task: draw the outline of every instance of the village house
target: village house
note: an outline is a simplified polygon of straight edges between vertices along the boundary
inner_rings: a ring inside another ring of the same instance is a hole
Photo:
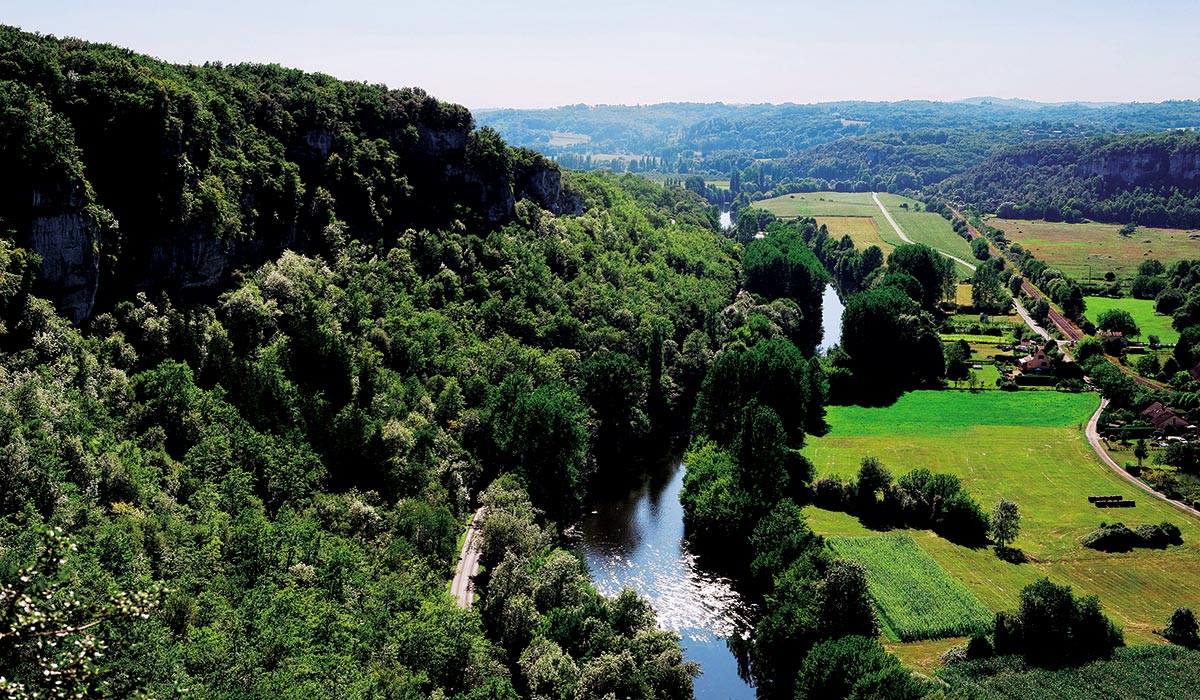
[[[1032,345],[1029,356],[1018,358],[1017,363],[1022,372],[1038,372],[1047,370],[1050,365],[1050,361],[1046,354],[1045,350],[1042,346]]]
[[[1170,408],[1161,403],[1156,401],[1140,412],[1141,416],[1149,422],[1158,430],[1178,430],[1190,428],[1188,422],[1177,414]]]

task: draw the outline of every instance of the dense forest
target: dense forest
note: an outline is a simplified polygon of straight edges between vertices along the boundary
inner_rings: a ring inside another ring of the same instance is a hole
[[[122,49],[7,30],[0,32],[0,155],[5,162],[0,274],[0,685],[6,697],[565,697],[689,698],[694,667],[683,661],[676,636],[656,630],[653,612],[634,594],[603,600],[560,536],[593,484],[666,449],[686,423],[712,354],[719,311],[732,303],[740,277],[739,246],[718,234],[711,212],[697,197],[625,176],[564,176],[534,153],[509,148],[462,109],[413,90],[394,91],[271,66],[171,66]],[[459,609],[447,591],[464,522],[479,503],[486,504],[479,612]],[[723,332],[736,333],[742,322],[726,314]]]
[[[943,183],[935,191],[946,197],[974,205],[978,210],[995,212],[1004,217],[1029,218],[1074,222],[1085,218],[1099,221],[1182,228],[1200,227],[1200,135],[1194,132],[1172,132],[1146,136],[1104,137],[1037,142],[1011,147]]]

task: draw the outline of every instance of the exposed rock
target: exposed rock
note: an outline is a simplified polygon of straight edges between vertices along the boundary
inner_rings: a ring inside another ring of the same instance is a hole
[[[557,166],[544,160],[539,166],[526,169],[519,169],[515,174],[513,188],[517,199],[528,198],[556,215],[582,215],[583,199],[580,193],[566,190],[562,182],[562,175]]]
[[[304,140],[305,144],[323,157],[328,156],[333,147],[333,137],[327,131],[318,131],[315,130],[307,132],[304,136]]]
[[[32,194],[32,215],[25,244],[40,256],[39,285],[44,293],[54,300],[60,311],[76,324],[89,316],[95,303],[100,273],[100,240],[99,227],[75,196],[69,196],[63,204],[54,204],[54,197],[35,190]]]
[[[1132,152],[1118,152],[1106,154],[1098,158],[1081,162],[1077,165],[1076,174],[1085,177],[1098,176],[1107,180],[1115,179],[1128,184],[1167,184],[1195,186],[1200,179],[1200,152],[1180,152],[1170,153],[1162,149]]]

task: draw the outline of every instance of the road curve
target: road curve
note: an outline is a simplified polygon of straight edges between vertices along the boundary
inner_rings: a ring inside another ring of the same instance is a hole
[[[455,575],[451,585],[451,592],[455,597],[459,607],[465,609],[471,607],[474,595],[474,588],[473,577],[478,573],[480,552],[479,533],[483,511],[482,506],[474,515],[468,527],[467,534],[457,563]]]
[[[916,243],[908,237],[894,219],[878,197],[878,193],[874,192],[872,194],[873,199],[889,223],[904,242],[911,244]],[[965,266],[973,272],[977,269],[976,266],[962,259],[948,253],[935,248],[938,253]]]
[[[1089,420],[1085,432],[1089,442],[1096,453],[1106,465],[1124,479],[1144,491],[1161,500],[1166,502],[1191,515],[1200,518],[1200,511],[1178,501],[1169,498],[1148,486],[1140,480],[1130,475],[1113,460],[1102,447],[1097,430],[1097,425],[1099,417],[1108,404],[1108,399],[1102,399],[1099,407]]]

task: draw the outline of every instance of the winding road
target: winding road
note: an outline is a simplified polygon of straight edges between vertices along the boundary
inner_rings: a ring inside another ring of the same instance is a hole
[[[451,585],[451,592],[455,597],[459,607],[465,609],[471,607],[474,595],[474,585],[473,578],[478,573],[480,552],[479,533],[483,511],[482,506],[474,515],[468,527],[467,534],[457,563],[455,575]]]
[[[1089,420],[1085,432],[1088,440],[1095,452],[1107,466],[1128,482],[1153,496],[1174,506],[1179,509],[1196,517],[1200,517],[1200,511],[1185,504],[1169,498],[1153,489],[1121,468],[1108,454],[1101,444],[1097,429],[1098,419],[1108,404],[1108,399],[1102,399],[1099,407]]]

